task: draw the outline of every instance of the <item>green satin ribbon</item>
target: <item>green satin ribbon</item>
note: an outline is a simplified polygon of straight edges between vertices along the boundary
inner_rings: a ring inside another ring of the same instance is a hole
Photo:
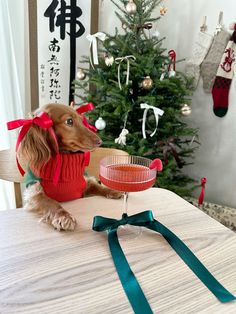
[[[166,240],[187,265],[203,283],[221,302],[228,302],[236,299],[229,291],[222,286],[193,253],[175,234],[162,224],[154,219],[151,209],[131,216],[124,214],[122,215],[122,219],[118,220],[99,216],[94,216],[93,226],[93,230],[99,232],[104,231],[108,231],[108,240],[109,246],[114,263],[124,290],[135,313],[138,314],[146,314],[153,313],[149,304],[133,272],[132,271],[119,243],[117,234],[117,230],[119,226],[127,224],[138,226],[142,226],[162,234]]]

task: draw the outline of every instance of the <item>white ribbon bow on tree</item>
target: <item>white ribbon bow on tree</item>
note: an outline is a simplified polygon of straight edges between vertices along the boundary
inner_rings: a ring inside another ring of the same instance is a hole
[[[98,58],[98,54],[97,39],[104,41],[106,38],[106,34],[101,32],[98,32],[94,34],[90,34],[86,36],[90,43],[90,50],[92,45],[92,49],[93,61],[92,63],[92,57],[90,52],[90,62],[93,68],[94,68],[94,65],[98,65],[99,63]]]
[[[142,125],[142,127],[143,139],[144,137],[146,140],[146,136],[145,127],[147,115],[148,110],[151,109],[153,110],[156,122],[156,127],[152,134],[149,136],[153,137],[155,134],[157,130],[159,118],[160,115],[161,117],[164,113],[164,111],[160,109],[153,106],[151,106],[146,103],[141,103],[140,105],[141,109],[144,109]]]
[[[127,86],[129,82],[130,66],[130,62],[129,58],[130,59],[136,60],[135,56],[131,55],[130,55],[123,57],[119,57],[115,59],[116,64],[120,64],[118,66],[118,81],[120,90],[122,90],[122,88],[120,80],[120,71],[121,63],[124,61],[128,62],[127,63],[127,69],[126,80],[126,84]]]

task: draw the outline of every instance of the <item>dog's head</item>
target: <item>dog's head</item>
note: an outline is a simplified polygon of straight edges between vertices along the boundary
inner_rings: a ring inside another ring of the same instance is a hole
[[[102,140],[93,132],[86,127],[83,122],[83,117],[79,114],[71,107],[60,104],[48,104],[38,109],[33,113],[33,117],[38,115],[41,112],[46,112],[53,122],[52,127],[55,133],[60,151],[69,152],[73,152],[80,151],[84,152],[93,150],[102,144]],[[45,164],[57,151],[55,140],[48,131],[36,125],[32,125],[29,129],[22,141],[20,146],[19,155],[26,159],[31,167],[38,169]]]

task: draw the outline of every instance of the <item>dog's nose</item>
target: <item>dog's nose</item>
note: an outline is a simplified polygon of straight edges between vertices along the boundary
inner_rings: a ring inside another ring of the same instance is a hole
[[[100,139],[99,138],[96,142],[96,143],[97,146],[101,146],[102,144],[102,140]]]

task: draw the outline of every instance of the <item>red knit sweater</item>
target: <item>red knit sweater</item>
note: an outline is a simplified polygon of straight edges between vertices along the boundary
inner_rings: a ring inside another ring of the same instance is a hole
[[[53,178],[55,173],[56,163],[55,158],[51,158],[47,164],[41,169],[39,175],[41,184],[47,196],[59,202],[63,202],[68,201],[82,197],[86,186],[86,182],[84,178],[85,162],[85,154],[81,153],[61,153],[61,164],[60,177],[57,185],[55,186],[53,183]],[[36,174],[36,170],[32,172]]]

